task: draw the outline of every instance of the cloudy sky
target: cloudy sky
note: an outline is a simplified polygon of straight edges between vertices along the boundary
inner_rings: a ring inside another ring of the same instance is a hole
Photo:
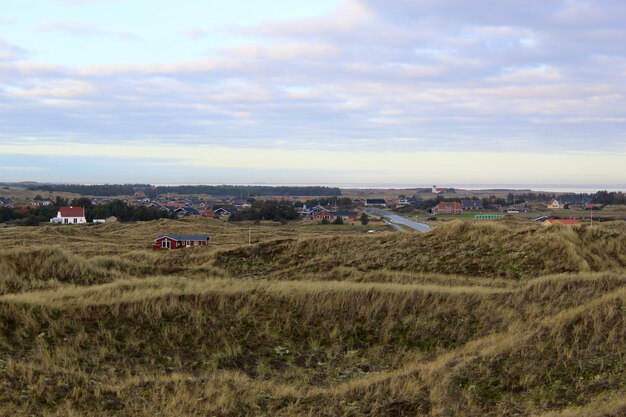
[[[419,185],[440,184],[626,184],[626,2],[614,0],[320,0],[312,1],[266,0],[0,0],[0,180],[27,180],[77,182],[223,183],[362,183]]]

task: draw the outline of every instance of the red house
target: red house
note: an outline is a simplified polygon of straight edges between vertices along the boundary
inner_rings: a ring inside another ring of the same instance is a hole
[[[445,214],[463,214],[463,208],[460,203],[455,201],[456,202],[441,202],[436,206],[431,209],[432,215]]]
[[[201,213],[202,218],[203,217],[208,218],[214,218],[216,217],[215,213],[211,210],[207,210]]]
[[[208,235],[160,235],[154,242],[152,249],[155,250],[167,250],[198,246],[207,246],[209,238]]]

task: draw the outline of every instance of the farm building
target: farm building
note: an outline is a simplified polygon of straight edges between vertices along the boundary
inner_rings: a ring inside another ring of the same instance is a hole
[[[173,234],[171,235],[162,235],[156,238],[152,247],[153,250],[167,250],[198,246],[204,246],[208,245],[209,235],[181,235]]]
[[[441,214],[463,214],[463,209],[462,205],[458,202],[454,201],[455,202],[441,202],[436,206],[431,209],[432,214],[436,215]]]
[[[86,219],[84,209],[83,207],[60,207],[56,217],[49,220],[51,223],[70,224],[82,224],[86,223]]]

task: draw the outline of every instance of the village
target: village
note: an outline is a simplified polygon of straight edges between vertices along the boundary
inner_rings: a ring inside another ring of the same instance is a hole
[[[364,196],[360,193],[352,195],[346,190],[342,196],[265,196],[247,197],[227,195],[182,195],[171,193],[149,197],[149,190],[137,189],[131,196],[62,198],[51,193],[49,198],[43,198],[38,194],[30,199],[22,197],[19,204],[9,197],[0,197],[0,210],[22,213],[35,212],[56,214],[49,218],[48,223],[64,226],[99,225],[123,221],[141,221],[141,217],[128,217],[127,213],[141,212],[149,220],[158,218],[179,219],[189,218],[210,219],[233,222],[249,220],[271,222],[299,222],[303,224],[326,225],[377,224],[379,229],[388,226],[392,231],[412,230],[405,224],[400,224],[392,219],[398,216],[423,227],[414,230],[427,231],[439,223],[453,220],[470,221],[493,221],[516,218],[521,221],[538,222],[546,226],[557,224],[574,227],[586,223],[610,220],[624,220],[626,216],[623,206],[602,204],[589,199],[573,203],[555,195],[545,201],[527,201],[510,193],[505,196],[496,197],[483,192],[461,193],[457,190],[434,186],[429,190],[421,189],[412,194],[398,192],[378,197],[379,191]],[[209,240],[209,235],[170,234],[157,236],[152,245],[152,250],[165,250],[205,246]],[[19,224],[19,219],[13,221],[4,219],[4,226]],[[111,213],[122,213],[119,217]],[[99,217],[101,213],[110,214]]]

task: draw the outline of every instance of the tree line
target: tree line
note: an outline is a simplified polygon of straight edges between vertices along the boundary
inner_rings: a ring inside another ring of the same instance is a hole
[[[248,220],[259,221],[264,220],[286,222],[299,219],[299,214],[294,204],[286,201],[269,201],[257,201],[253,202],[250,208],[243,209],[237,212],[233,213],[229,216],[229,221],[241,221]]]

